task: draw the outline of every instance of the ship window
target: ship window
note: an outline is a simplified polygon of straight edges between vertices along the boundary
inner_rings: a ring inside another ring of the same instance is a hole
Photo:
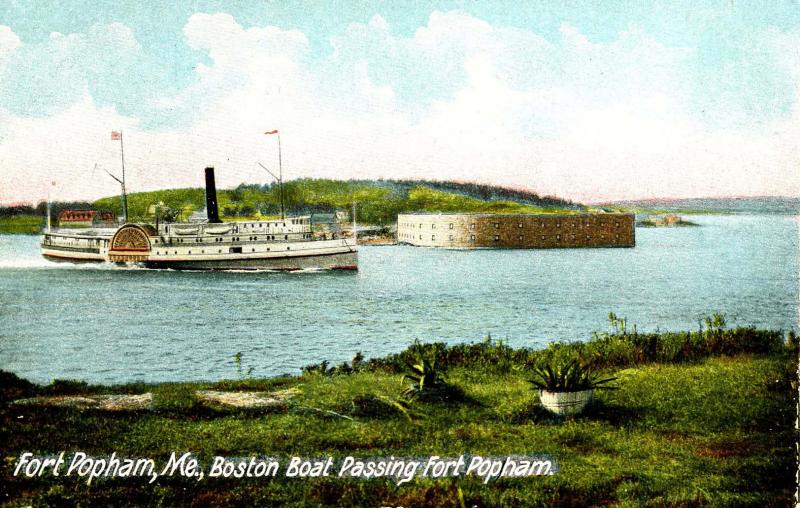
[[[253,252],[255,252],[255,249],[253,248],[250,250]]]
[[[284,239],[287,240],[288,240],[288,235],[284,235]]]
[[[431,224],[432,228],[433,229],[437,228],[436,227],[436,224]]]
[[[174,251],[174,254],[177,254],[178,252],[179,251]]]
[[[242,247],[230,247],[229,253],[242,253]]]
[[[155,238],[154,243],[158,243],[158,239],[156,239]]]
[[[254,241],[258,239],[257,238],[255,235],[253,238]]]
[[[436,240],[435,239],[435,235],[432,235],[431,238],[432,241]]]
[[[221,249],[218,249],[218,252],[221,253],[222,252]]]
[[[287,250],[290,250],[291,248],[292,247],[288,247],[287,245]]]
[[[453,239],[453,235],[449,235],[449,240],[452,241]]]
[[[192,253],[190,249],[188,252],[188,254],[191,254]]]

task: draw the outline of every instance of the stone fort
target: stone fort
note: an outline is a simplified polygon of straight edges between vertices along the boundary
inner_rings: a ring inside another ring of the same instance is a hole
[[[397,232],[397,242],[413,245],[459,249],[482,248],[568,248],[591,247],[635,247],[635,215],[622,213],[560,214],[498,214],[468,213],[414,213],[398,215]]]

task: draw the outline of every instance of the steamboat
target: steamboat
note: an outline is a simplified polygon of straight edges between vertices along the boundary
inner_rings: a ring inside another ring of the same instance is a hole
[[[107,262],[140,265],[149,268],[167,268],[181,270],[283,270],[287,271],[309,269],[357,270],[357,248],[355,238],[318,237],[313,234],[311,216],[284,217],[269,220],[222,222],[219,217],[213,166],[205,169],[207,219],[199,222],[154,223],[126,223],[118,227],[103,227],[80,229],[47,229],[42,238],[41,251],[45,258],[58,261],[79,262]]]

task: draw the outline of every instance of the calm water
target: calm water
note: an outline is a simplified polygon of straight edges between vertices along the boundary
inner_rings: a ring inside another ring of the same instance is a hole
[[[255,376],[296,372],[303,366],[326,359],[340,363],[362,350],[368,357],[399,351],[416,338],[424,341],[475,342],[490,333],[514,346],[537,346],[554,339],[586,340],[593,330],[606,330],[609,310],[646,329],[696,329],[699,318],[719,310],[731,323],[783,329],[798,328],[798,220],[793,217],[759,216],[692,216],[703,228],[637,229],[636,249],[446,251],[401,246],[360,248],[359,273],[229,273],[156,271],[52,264],[39,258],[37,237],[0,235],[0,367],[41,383],[56,378],[83,379],[92,382],[162,381],[237,378],[233,355],[242,351],[245,367],[253,367]]]

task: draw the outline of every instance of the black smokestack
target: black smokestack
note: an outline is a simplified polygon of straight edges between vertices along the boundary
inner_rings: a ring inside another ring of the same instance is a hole
[[[205,170],[206,198],[206,205],[208,221],[210,223],[219,223],[223,222],[219,218],[217,202],[217,197],[215,184],[214,169],[213,167],[206,167]]]

